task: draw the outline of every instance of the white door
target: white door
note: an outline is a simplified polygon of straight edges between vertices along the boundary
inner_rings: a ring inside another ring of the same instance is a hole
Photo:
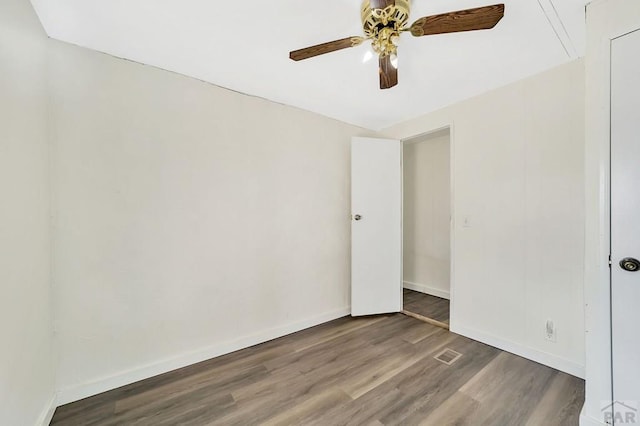
[[[614,401],[633,402],[634,408],[640,408],[640,269],[640,262],[637,266],[633,259],[640,259],[640,30],[612,41],[611,118],[611,186],[612,312],[612,335],[613,379]]]
[[[357,316],[396,312],[402,310],[402,195],[401,142],[397,140],[362,138],[352,138],[352,266],[351,295],[352,315]]]

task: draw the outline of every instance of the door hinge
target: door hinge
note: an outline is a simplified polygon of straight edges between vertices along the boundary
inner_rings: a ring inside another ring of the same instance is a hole
[[[612,263],[612,258],[611,254],[609,254],[608,259],[608,264],[611,269]]]

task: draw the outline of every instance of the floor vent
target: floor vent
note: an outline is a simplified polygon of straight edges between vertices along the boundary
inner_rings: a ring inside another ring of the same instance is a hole
[[[461,357],[462,357],[462,354],[452,350],[453,349],[446,348],[435,356],[434,358],[439,361],[447,365],[451,365],[455,362]]]

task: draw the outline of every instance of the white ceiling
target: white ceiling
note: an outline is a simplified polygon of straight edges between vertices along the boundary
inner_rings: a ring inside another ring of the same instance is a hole
[[[399,86],[385,91],[379,90],[376,60],[363,64],[362,59],[368,46],[353,48],[295,63],[288,58],[288,51],[323,42],[360,34],[360,0],[327,0],[320,2],[294,0],[31,0],[48,34],[53,38],[197,78],[226,88],[312,111],[350,123],[377,130],[548,69],[582,55],[584,51],[584,0],[503,0],[506,6],[505,18],[492,30],[414,38],[408,33],[403,34],[399,50]],[[411,22],[422,16],[496,3],[500,0],[412,0]]]

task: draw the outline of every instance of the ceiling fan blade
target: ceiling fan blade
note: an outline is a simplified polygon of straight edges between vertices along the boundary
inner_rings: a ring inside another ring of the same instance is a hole
[[[290,52],[290,60],[298,61],[321,55],[343,49],[354,47],[360,45],[365,39],[362,37],[350,37],[321,44]]]
[[[414,22],[410,28],[411,34],[417,37],[428,35],[467,31],[487,29],[493,28],[504,16],[504,4],[493,5],[470,9],[429,16],[421,18]]]
[[[370,0],[370,8],[373,9],[384,9],[389,6],[394,5],[395,5],[395,0]]]
[[[390,55],[380,56],[379,62],[380,84],[380,89],[388,89],[397,85],[398,83],[398,70],[392,64]]]

